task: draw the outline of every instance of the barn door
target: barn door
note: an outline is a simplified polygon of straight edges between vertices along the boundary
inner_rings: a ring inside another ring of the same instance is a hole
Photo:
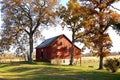
[[[44,57],[44,52],[42,48],[41,50],[41,58],[43,61]]]

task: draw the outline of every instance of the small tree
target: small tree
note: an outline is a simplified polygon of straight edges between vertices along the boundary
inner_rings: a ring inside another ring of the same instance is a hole
[[[120,67],[120,59],[115,58],[113,59],[106,59],[105,62],[104,66],[108,71],[111,70],[112,72],[116,72]]]

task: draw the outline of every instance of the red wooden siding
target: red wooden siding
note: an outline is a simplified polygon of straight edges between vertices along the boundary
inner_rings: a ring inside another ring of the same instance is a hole
[[[41,53],[43,49],[43,53],[44,59],[49,60],[58,58],[63,59],[70,59],[70,56],[72,44],[70,40],[64,35],[60,35],[57,39],[48,46],[46,47],[40,48],[36,48],[36,60],[40,60],[40,59],[42,55],[41,54]],[[74,48],[74,58],[77,59],[81,58],[80,50],[76,45]]]

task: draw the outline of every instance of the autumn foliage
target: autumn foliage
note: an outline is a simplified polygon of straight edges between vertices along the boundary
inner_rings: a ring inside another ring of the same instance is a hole
[[[67,8],[63,6],[61,6],[58,12],[58,15],[62,20],[61,24],[63,28],[67,26],[67,28],[69,28],[72,32],[72,43],[71,54],[70,65],[74,64],[73,63],[73,60],[74,56],[73,58],[74,53],[73,49],[74,51],[74,44],[77,40],[77,39],[81,37],[79,36],[75,36],[79,33],[77,32],[81,32],[82,24],[81,25],[83,16],[82,13],[83,15],[82,10],[83,9],[86,7],[81,6],[79,2],[76,1],[78,0],[70,0],[69,2],[68,0]]]
[[[113,4],[113,3],[118,1],[116,0],[109,0],[111,1],[105,0],[80,0],[82,3],[84,7],[85,5],[87,9],[87,13],[85,14],[89,15],[87,17],[85,16],[83,23],[85,31],[84,35],[85,34],[86,35],[82,38],[84,38],[83,41],[88,48],[93,50],[93,54],[99,56],[100,58],[99,69],[102,69],[103,67],[102,68],[103,64],[103,59],[104,57],[109,55],[110,53],[110,49],[112,46],[112,40],[110,38],[109,34],[107,32],[108,28],[112,26],[113,25],[113,21],[118,21],[118,19],[114,16],[118,16],[118,14],[117,14],[111,9],[110,8],[111,4]]]
[[[29,37],[27,37],[29,46],[29,51],[28,60],[31,64],[32,62],[33,45],[34,38],[36,38],[36,35],[34,34],[40,35],[40,31],[42,31],[38,28],[41,26],[45,26],[49,24],[54,24],[56,22],[55,17],[56,15],[55,10],[57,7],[58,0],[3,0],[1,1],[2,5],[2,10],[1,10],[3,14],[2,19],[3,19],[3,23],[2,27],[5,29],[2,31],[7,32],[7,30],[9,34],[6,34],[6,35],[11,37],[6,37],[9,39],[10,38],[15,41],[20,38],[15,38],[18,37],[20,36],[18,35],[22,35],[25,34]]]

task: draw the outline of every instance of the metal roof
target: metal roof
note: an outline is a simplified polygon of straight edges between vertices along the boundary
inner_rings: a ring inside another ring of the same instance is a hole
[[[53,43],[59,36],[62,36],[60,35],[58,36],[57,36],[47,39],[41,43],[41,44],[36,47],[37,48],[41,48],[46,47]]]

